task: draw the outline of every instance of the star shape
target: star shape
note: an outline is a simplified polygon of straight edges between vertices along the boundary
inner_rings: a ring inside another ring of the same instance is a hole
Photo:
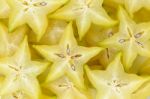
[[[52,14],[48,17],[52,18],[61,19],[69,21],[72,20],[76,21],[76,23],[78,30],[80,40],[81,40],[89,29],[92,23],[98,25],[107,27],[110,26],[115,25],[117,22],[111,19],[106,12],[102,6],[103,0],[70,0],[66,5],[58,10],[53,14]]]
[[[120,24],[118,33],[116,33],[111,37],[101,42],[99,42],[99,45],[107,48],[108,47],[119,49],[123,54],[123,64],[125,65],[125,69],[128,71],[132,65],[133,62],[137,56],[138,55],[149,57],[150,57],[150,40],[149,42],[150,36],[150,27],[149,29],[150,23],[144,23],[136,24],[128,15],[123,8],[120,8],[119,12],[119,16]]]
[[[38,96],[39,98],[41,92],[40,91],[40,87],[38,81],[36,77],[40,74],[47,68],[48,62],[32,61],[31,58],[29,49],[27,39],[27,37],[25,37],[17,51],[14,54],[14,55],[0,59],[0,70],[1,74],[5,75],[5,77],[4,82],[3,82],[1,87],[0,88],[0,96],[6,95],[12,93],[13,93],[19,90],[20,92],[21,90],[23,94],[24,93],[29,96],[33,98],[31,99],[38,99]]]
[[[0,46],[1,44],[0,49],[0,57],[1,57],[7,56],[13,54],[16,49],[18,48],[18,44],[20,44],[23,39],[26,32],[27,32],[27,28],[26,27],[22,27],[13,32],[9,32],[7,26],[2,23],[0,23]]]
[[[77,99],[75,98],[82,99],[90,99],[90,95],[86,94],[89,92],[85,92],[78,89],[73,83],[70,79],[67,79],[69,78],[64,76],[59,79],[57,79],[57,80],[47,84],[43,87],[45,87],[52,91],[55,95],[56,93],[57,98],[60,99]]]
[[[75,84],[77,86],[80,88],[82,88],[84,87],[83,72],[83,65],[86,64],[87,61],[98,54],[102,49],[103,48],[96,47],[92,47],[86,48],[88,47],[79,46],[78,47],[77,42],[74,36],[72,27],[72,23],[70,23],[66,28],[64,33],[61,38],[58,45],[50,45],[52,46],[46,45],[34,45],[33,47],[45,58],[49,61],[54,63],[52,65],[46,81],[47,82],[53,81],[59,78],[64,75],[67,75]]]
[[[9,6],[6,1],[7,0],[1,0],[0,7],[0,19],[3,18],[8,18],[10,10]]]
[[[40,39],[43,35],[45,32],[48,25],[48,20],[47,16],[48,14],[53,12],[54,11],[66,2],[68,0],[7,0],[9,5],[12,10],[10,14],[9,21],[9,30],[12,31],[18,27],[25,24],[28,24],[29,26],[34,32],[37,36],[37,40],[41,40]]]
[[[90,69],[87,65],[85,68],[88,78],[93,86],[97,91],[96,99],[131,99],[133,93],[141,86],[150,79],[148,78],[150,77],[144,77],[138,76],[135,74],[130,74],[125,72],[122,63],[120,61],[121,54],[118,54],[115,58],[108,66],[106,70],[90,70]]]

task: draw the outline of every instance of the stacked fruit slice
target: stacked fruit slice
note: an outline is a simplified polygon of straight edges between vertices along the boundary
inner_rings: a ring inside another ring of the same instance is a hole
[[[150,46],[150,6],[149,8],[150,0],[76,0],[1,0],[0,7],[0,99],[136,99],[134,98],[143,99],[149,99],[150,97]]]

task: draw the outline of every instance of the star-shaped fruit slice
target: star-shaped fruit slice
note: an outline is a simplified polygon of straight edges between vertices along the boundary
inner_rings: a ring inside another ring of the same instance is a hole
[[[118,54],[114,60],[109,64],[106,70],[89,70],[91,69],[87,66],[85,67],[88,78],[93,86],[94,87],[96,88],[97,92],[96,99],[131,99],[133,93],[141,86],[150,79],[148,78],[150,77],[141,77],[135,74],[129,74],[125,72],[122,64],[121,63],[120,58],[121,54]]]
[[[0,96],[6,95],[12,93],[13,93],[19,90],[20,92],[25,94],[33,98],[30,99],[40,99],[37,97],[39,97],[41,92],[40,91],[40,87],[38,81],[36,77],[43,72],[46,68],[48,64],[47,62],[33,61],[31,59],[30,53],[27,40],[27,37],[25,37],[25,38],[18,49],[15,53],[15,54],[9,57],[1,58],[0,61],[0,73],[1,73],[6,76],[5,77],[4,82],[3,82],[1,87],[0,88]],[[22,97],[21,95],[20,97]]]
[[[52,65],[48,76],[46,82],[53,81],[64,75],[67,75],[78,87],[83,88],[84,84],[83,75],[83,65],[90,59],[98,54],[102,49],[103,48],[95,47],[89,47],[89,48],[77,45],[77,42],[75,38],[73,33],[72,24],[70,23],[65,30],[64,34],[62,36],[58,45],[50,45],[52,46],[46,45],[34,45],[33,47],[45,58],[51,62],[53,62],[53,65]]]
[[[68,0],[7,0],[12,10],[11,11],[9,21],[9,30],[12,31],[18,27],[25,24],[28,24],[29,26],[34,32],[37,36],[37,40],[41,40],[40,39],[45,32],[48,25],[48,20],[47,16],[48,14],[53,12],[54,11],[66,2]]]
[[[103,0],[70,0],[66,5],[54,13],[55,14],[50,15],[50,19],[51,18],[61,19],[69,21],[72,20],[76,21],[76,23],[78,30],[80,40],[81,40],[89,29],[91,25],[91,23],[102,26],[111,26],[116,24],[116,21],[112,20],[108,15],[102,6]]]
[[[8,56],[9,55],[13,54],[16,49],[18,48],[18,44],[20,44],[23,39],[26,32],[27,32],[27,28],[26,27],[22,27],[11,33],[8,31],[7,26],[6,26],[2,23],[0,23],[0,57]]]
[[[6,1],[7,0],[1,0],[0,7],[0,18],[8,18],[10,10],[9,6]]]
[[[132,65],[133,62],[137,56],[138,55],[149,57],[150,57],[150,40],[149,42],[150,36],[150,27],[149,29],[150,23],[148,22],[149,23],[144,23],[136,24],[128,15],[123,8],[120,8],[119,11],[119,17],[120,21],[119,32],[115,34],[111,37],[99,43],[99,45],[107,48],[109,47],[116,48],[122,51],[123,53],[123,63],[125,67],[126,70],[128,71]]]
[[[43,87],[45,87],[52,91],[54,93],[55,93],[58,99],[77,99],[75,98],[82,99],[91,99],[89,94],[86,94],[89,92],[85,92],[78,89],[73,83],[72,81],[71,83],[71,80],[64,76],[59,79],[57,79],[57,80],[47,84]]]

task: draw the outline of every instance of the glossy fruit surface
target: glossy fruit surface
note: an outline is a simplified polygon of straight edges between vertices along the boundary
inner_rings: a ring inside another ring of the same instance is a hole
[[[150,97],[150,5],[150,0],[1,0],[0,3],[0,99],[149,99]]]

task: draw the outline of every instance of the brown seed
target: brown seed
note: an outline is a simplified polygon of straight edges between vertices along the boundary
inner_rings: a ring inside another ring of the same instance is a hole
[[[125,39],[121,39],[120,38],[119,43],[124,43],[126,40]]]
[[[40,5],[42,6],[46,6],[48,4],[45,2],[41,2]]]
[[[71,56],[72,59],[81,57],[83,55],[79,54],[75,54],[77,55]]]
[[[137,41],[136,42],[137,44],[143,48],[144,48],[143,44],[141,42]]]
[[[8,65],[8,67],[16,71],[20,71],[18,69],[10,65]]]
[[[76,69],[75,70],[75,65],[73,64],[72,63],[71,68],[74,72]]]
[[[29,10],[29,8],[25,8],[24,10],[25,12]]]
[[[67,55],[70,55],[70,49],[69,44],[67,44],[67,47],[66,51]]]
[[[55,55],[61,58],[65,58],[66,57],[62,54],[55,53]]]
[[[29,2],[25,1],[24,0],[23,5],[27,5],[26,6],[29,4],[27,3]]]
[[[134,35],[135,38],[137,38],[141,37],[144,32],[145,31],[141,32],[140,32]]]
[[[106,50],[108,60],[110,58],[109,51],[108,47]]]

